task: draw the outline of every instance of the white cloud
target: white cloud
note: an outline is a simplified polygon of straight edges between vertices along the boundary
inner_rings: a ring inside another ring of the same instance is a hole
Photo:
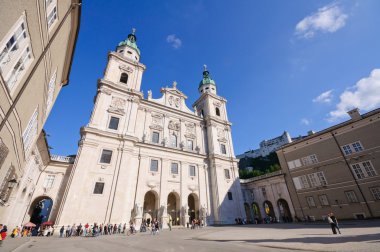
[[[324,92],[317,97],[312,100],[315,103],[330,103],[332,100],[333,96],[332,91],[333,93],[333,90],[329,90],[325,92]]]
[[[167,36],[166,40],[173,48],[177,49],[181,47],[182,43],[182,41],[174,34],[172,34]]]
[[[297,36],[305,38],[312,38],[318,32],[327,32],[331,33],[335,32],[341,28],[345,26],[346,20],[348,17],[336,3],[332,3],[321,8],[316,12],[306,17],[302,20],[296,25],[296,30],[295,32]]]
[[[344,91],[340,96],[340,102],[336,105],[336,109],[330,112],[329,112],[327,120],[333,122],[343,117],[347,116],[346,112],[356,107],[362,110],[366,111],[377,108],[380,104],[380,69],[375,69],[371,72],[369,77],[361,79],[353,86]]]
[[[306,125],[310,125],[311,122],[309,122],[311,121],[305,118],[302,118],[301,120],[301,124]]]

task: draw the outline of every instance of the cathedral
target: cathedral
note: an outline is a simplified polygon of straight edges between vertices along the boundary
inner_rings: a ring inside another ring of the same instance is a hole
[[[150,90],[146,99],[141,91],[141,82],[145,67],[140,61],[140,52],[134,30],[126,39],[118,44],[115,51],[110,52],[103,78],[98,80],[98,89],[89,123],[81,128],[79,146],[76,159],[69,177],[56,218],[56,225],[63,225],[85,223],[123,223],[133,220],[138,227],[143,219],[158,219],[165,228],[170,219],[173,225],[185,225],[193,219],[201,219],[205,225],[224,224],[234,224],[236,219],[245,217],[237,163],[234,153],[231,131],[231,124],[227,118],[226,100],[217,94],[217,85],[204,65],[203,77],[198,86],[199,97],[193,104],[194,111],[186,106],[185,101],[188,97],[177,88],[177,83],[173,82],[172,87],[161,88],[161,98],[154,99]]]

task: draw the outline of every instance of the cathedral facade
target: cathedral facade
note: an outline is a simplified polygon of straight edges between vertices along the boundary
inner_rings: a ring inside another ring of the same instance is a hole
[[[177,87],[174,81],[172,87],[161,88],[162,97],[154,100],[150,90],[146,99],[140,90],[143,73],[146,67],[140,61],[140,51],[137,45],[135,35],[133,31],[125,41],[120,42],[115,51],[109,53],[104,77],[98,81],[98,89],[90,121],[86,126],[81,128],[81,136],[77,156],[67,183],[57,215],[56,225],[69,225],[88,222],[105,223],[123,223],[133,220],[138,227],[143,219],[158,219],[165,227],[170,219],[174,225],[185,225],[193,219],[201,219],[206,225],[215,224],[235,224],[235,218],[245,217],[239,178],[238,167],[234,152],[231,131],[231,124],[228,120],[225,99],[217,94],[217,87],[205,66],[198,90],[200,95],[193,105],[194,111],[188,108],[185,103],[187,97]]]

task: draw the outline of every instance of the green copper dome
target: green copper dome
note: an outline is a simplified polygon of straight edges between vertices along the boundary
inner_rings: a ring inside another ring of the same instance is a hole
[[[208,66],[204,65],[203,78],[199,85],[199,89],[202,85],[211,84],[212,84],[216,86],[215,80],[211,79],[208,69],[207,71],[207,67]]]
[[[138,52],[139,55],[140,53],[140,51],[137,45],[136,41],[137,39],[135,35],[135,29],[132,29],[132,33],[128,35],[127,39],[123,41],[122,41],[118,44],[118,48],[120,46],[128,46],[134,49]]]

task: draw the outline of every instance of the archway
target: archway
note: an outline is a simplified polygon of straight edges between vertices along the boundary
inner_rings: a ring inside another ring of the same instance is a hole
[[[189,222],[190,224],[193,219],[198,219],[199,215],[199,202],[198,198],[196,194],[193,193],[188,196],[188,201],[189,213],[188,211],[189,218]]]
[[[262,218],[259,206],[258,204],[254,202],[253,204],[252,202],[252,206],[255,220],[256,219],[258,219],[259,222]]]
[[[156,192],[154,191],[149,191],[145,194],[144,198],[143,217],[149,224],[153,219],[158,219],[158,196]]]
[[[245,213],[246,211],[246,217],[247,223],[251,223],[252,220],[250,207],[248,203],[244,203]]]
[[[269,201],[265,201],[263,204],[263,205],[265,212],[266,216],[274,218],[276,218],[275,215],[272,203]]]
[[[172,192],[168,195],[167,204],[167,211],[169,216],[170,214],[172,221],[172,225],[174,226],[176,225],[180,225],[180,198],[178,194],[174,192]]]
[[[44,222],[48,221],[52,208],[53,204],[53,200],[49,197],[45,196],[40,196],[35,199],[31,205],[30,210],[29,208],[30,221],[38,226],[42,224]]]
[[[284,222],[292,222],[292,218],[291,214],[287,201],[283,199],[279,199],[277,203],[279,210],[280,216]]]

